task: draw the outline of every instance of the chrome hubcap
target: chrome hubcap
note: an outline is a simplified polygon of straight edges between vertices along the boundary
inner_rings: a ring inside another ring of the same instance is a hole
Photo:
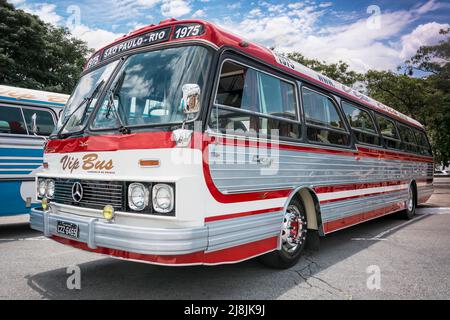
[[[282,244],[283,250],[289,253],[293,253],[304,242],[306,234],[306,221],[302,217],[298,208],[294,205],[289,205],[285,214],[283,222],[283,226],[281,236],[282,240]]]
[[[413,193],[411,188],[410,187],[409,192],[407,203],[407,208],[409,212],[410,210],[410,213],[413,209],[414,204],[413,201]]]

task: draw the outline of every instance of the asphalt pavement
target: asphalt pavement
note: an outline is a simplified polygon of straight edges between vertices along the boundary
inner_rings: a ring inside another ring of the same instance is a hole
[[[450,178],[437,178],[434,195],[425,206],[421,206],[413,220],[405,221],[394,215],[380,218],[338,232],[320,240],[320,251],[307,251],[296,266],[288,270],[278,270],[268,269],[255,260],[232,265],[183,267],[163,267],[124,261],[82,251],[65,246],[48,239],[29,228],[26,216],[0,219],[0,299],[390,299],[450,299]],[[67,282],[76,266],[80,269],[80,289],[68,289]]]

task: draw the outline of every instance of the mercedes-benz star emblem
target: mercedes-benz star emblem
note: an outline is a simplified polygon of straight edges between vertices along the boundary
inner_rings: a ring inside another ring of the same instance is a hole
[[[72,197],[74,201],[78,203],[79,202],[82,200],[83,196],[83,188],[80,182],[75,182],[72,187]]]

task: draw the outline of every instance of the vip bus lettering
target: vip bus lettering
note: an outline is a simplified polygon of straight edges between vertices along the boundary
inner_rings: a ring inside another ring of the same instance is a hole
[[[93,153],[94,154],[88,154],[83,157],[83,164],[82,169],[85,170],[90,170],[94,169],[99,170],[109,170],[113,169],[113,164],[112,160],[106,161],[97,161],[98,157],[98,155]]]
[[[62,168],[65,172],[65,170],[69,170],[71,174],[74,170],[75,170],[79,168],[80,164],[79,165],[79,160],[76,158],[67,155],[63,157],[62,157],[60,161],[61,165],[62,163]]]
[[[112,159],[107,161],[104,160],[98,161],[98,155],[94,153],[90,154],[86,154],[82,159],[83,164],[81,168],[86,171],[94,169],[97,170],[110,170],[114,168]],[[80,168],[80,163],[77,158],[66,155],[66,156],[62,157],[60,161],[63,170],[68,170],[72,173],[76,169]]]

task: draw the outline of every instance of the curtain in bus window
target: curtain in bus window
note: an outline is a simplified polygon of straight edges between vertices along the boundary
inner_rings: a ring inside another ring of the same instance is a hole
[[[244,84],[242,96],[242,100],[241,109],[243,109],[255,112],[260,112],[259,97],[258,93],[257,80],[257,72],[252,69],[246,69],[245,72]]]
[[[20,109],[13,107],[8,107],[0,106],[0,133],[15,134],[27,134],[27,129],[26,131],[24,120]]]

